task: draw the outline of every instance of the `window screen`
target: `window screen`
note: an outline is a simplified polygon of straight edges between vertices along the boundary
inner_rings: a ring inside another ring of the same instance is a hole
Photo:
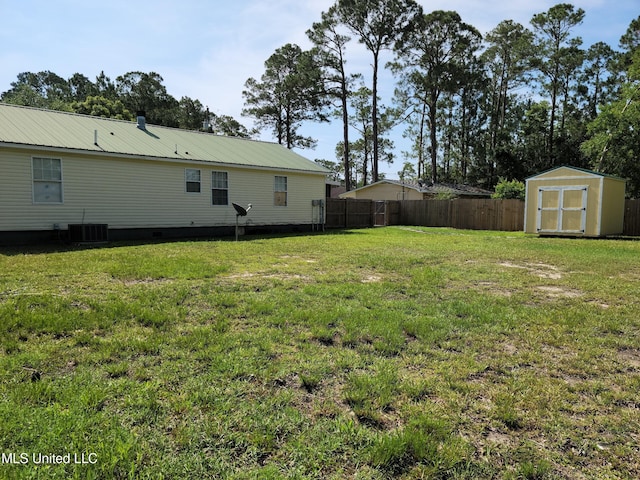
[[[214,171],[212,174],[212,205],[228,205],[228,177],[227,172]]]
[[[186,192],[193,193],[201,193],[201,171],[198,169],[185,169],[185,186]]]
[[[33,199],[34,203],[62,203],[63,198],[62,177],[62,167],[60,159],[35,157],[32,159],[33,175]]]
[[[274,206],[287,206],[287,176],[276,176],[274,186]]]

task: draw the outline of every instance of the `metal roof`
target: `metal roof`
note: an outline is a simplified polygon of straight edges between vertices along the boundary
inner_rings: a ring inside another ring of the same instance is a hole
[[[0,143],[7,145],[28,146],[169,160],[211,162],[225,165],[291,170],[322,174],[329,173],[325,168],[276,143],[239,138],[146,124],[144,129],[138,128],[136,122],[125,121],[5,104],[0,103]]]

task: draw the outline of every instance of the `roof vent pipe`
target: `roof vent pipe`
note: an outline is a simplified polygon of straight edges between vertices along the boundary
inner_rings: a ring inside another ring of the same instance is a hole
[[[144,130],[146,129],[146,124],[145,111],[140,110],[142,111],[137,111],[137,128]]]

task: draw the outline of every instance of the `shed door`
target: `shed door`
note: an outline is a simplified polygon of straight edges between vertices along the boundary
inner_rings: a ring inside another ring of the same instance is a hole
[[[537,231],[540,233],[571,233],[584,234],[586,225],[586,211],[588,186],[561,186],[557,187],[538,187],[538,200]]]

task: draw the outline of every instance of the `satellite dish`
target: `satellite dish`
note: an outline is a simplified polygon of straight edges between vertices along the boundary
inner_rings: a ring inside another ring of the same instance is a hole
[[[237,215],[240,216],[246,216],[247,214],[247,209],[240,205],[235,203],[232,203],[232,205],[236,211]]]
[[[238,220],[240,216],[246,216],[248,211],[252,208],[252,204],[248,204],[247,208],[245,208],[238,204],[232,202],[232,206],[233,206],[236,212],[236,242],[238,239]]]

